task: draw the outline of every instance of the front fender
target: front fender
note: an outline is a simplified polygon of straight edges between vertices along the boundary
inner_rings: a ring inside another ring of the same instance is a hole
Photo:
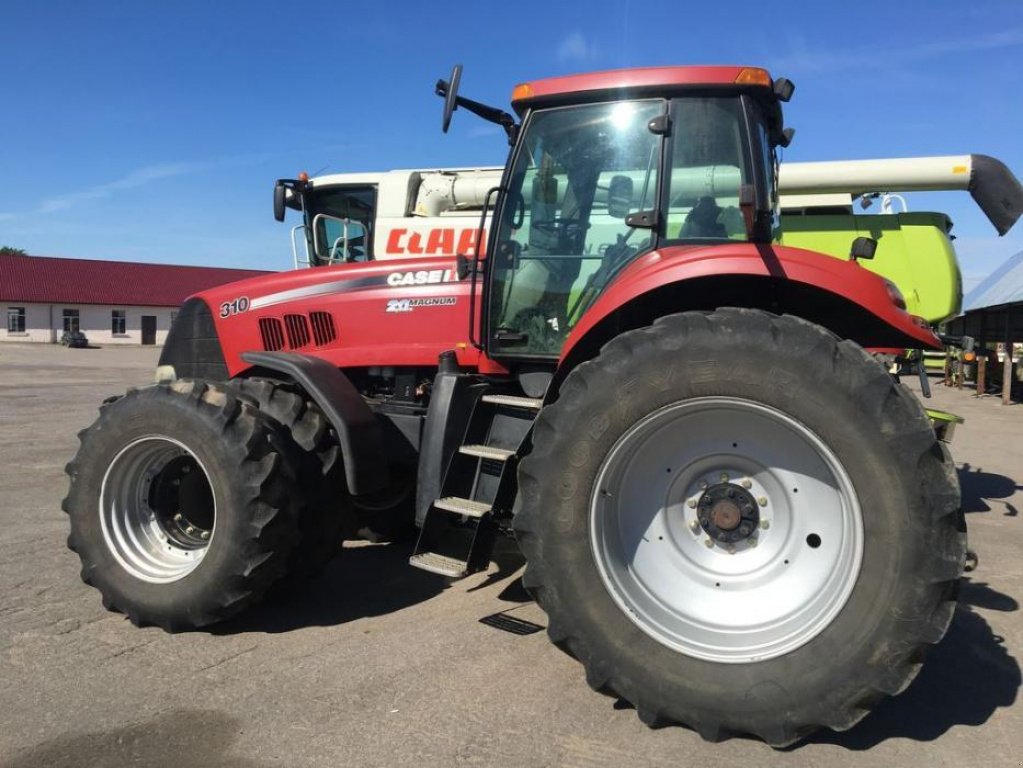
[[[748,243],[708,246],[677,246],[650,252],[624,268],[571,331],[560,355],[562,363],[614,324],[618,330],[652,322],[658,315],[695,309],[713,309],[719,306],[744,306],[800,315],[866,347],[941,348],[941,343],[925,322],[897,306],[886,281],[853,261],[845,261],[798,248]]]

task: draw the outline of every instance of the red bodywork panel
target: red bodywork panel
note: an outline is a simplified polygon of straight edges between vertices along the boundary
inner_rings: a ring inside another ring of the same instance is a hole
[[[815,286],[843,297],[862,307],[926,348],[941,348],[941,342],[925,324],[894,304],[883,279],[852,261],[844,261],[803,249],[748,243],[708,246],[674,246],[648,253],[627,266],[590,308],[571,332],[561,352],[562,361],[594,326],[617,309],[640,295],[672,283],[706,277],[744,275],[775,278]]]
[[[731,86],[736,87],[760,86],[770,87],[770,76],[758,68],[734,66],[668,66],[613,70],[541,79],[520,84],[513,93],[512,105],[520,114],[535,101],[547,100],[563,96],[572,96],[577,100],[588,92],[620,91],[634,89],[657,89],[661,91],[670,90],[673,86],[684,87],[702,86],[715,87]],[[736,83],[737,79],[744,72],[763,72],[765,83]]]
[[[242,352],[267,349],[300,352],[324,358],[339,368],[378,366],[436,366],[439,353],[454,349],[461,365],[491,373],[503,372],[503,367],[482,355],[469,342],[469,281],[457,281],[454,260],[445,257],[342,265],[274,274],[224,285],[198,294],[211,308],[229,374],[234,376],[251,367],[241,359]],[[893,304],[883,279],[854,263],[794,248],[739,243],[713,246],[676,246],[648,253],[627,266],[572,330],[561,353],[562,361],[596,324],[629,301],[665,285],[698,278],[744,275],[770,277],[812,285],[851,300],[928,349],[941,346],[934,334]],[[279,329],[278,347],[266,329],[268,323]],[[476,315],[477,327],[482,293],[477,285]],[[329,323],[325,323],[315,313],[329,313]]]
[[[468,310],[469,282],[458,282],[453,258],[427,258],[322,267],[277,274],[224,285],[199,294],[212,311],[229,373],[233,377],[250,366],[241,359],[242,352],[268,349],[259,322],[280,321],[284,344],[280,349],[305,353],[324,358],[340,368],[374,366],[436,366],[439,353],[461,347],[458,357],[462,365],[476,366],[480,354],[468,344],[469,321]],[[330,312],[334,335],[322,334],[318,345],[309,313]],[[302,316],[310,333],[294,332],[295,319],[290,328],[286,315]],[[305,345],[292,344],[308,338]]]

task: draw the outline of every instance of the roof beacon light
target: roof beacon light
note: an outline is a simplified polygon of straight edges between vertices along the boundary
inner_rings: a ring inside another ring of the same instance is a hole
[[[534,93],[533,86],[529,83],[519,83],[513,89],[511,99],[512,102],[528,99],[533,97]]]
[[[298,180],[302,182],[309,182],[309,174],[305,171],[303,171],[298,174]]]
[[[758,85],[772,87],[773,85],[770,75],[766,70],[759,68],[746,67],[741,70],[735,79],[735,84]]]

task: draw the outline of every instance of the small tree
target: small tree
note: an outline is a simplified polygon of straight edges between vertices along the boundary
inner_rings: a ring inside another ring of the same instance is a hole
[[[26,255],[25,249],[22,249],[4,245],[5,246],[0,246],[0,255],[17,255],[22,256]]]

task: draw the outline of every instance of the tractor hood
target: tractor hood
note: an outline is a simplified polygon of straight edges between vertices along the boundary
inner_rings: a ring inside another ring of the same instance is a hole
[[[458,281],[454,258],[435,258],[339,265],[274,274],[219,286],[192,297],[208,307],[229,375],[234,376],[249,367],[240,356],[248,351],[292,351],[317,355],[341,367],[436,365],[440,352],[466,346],[469,328],[468,305],[469,281]]]

